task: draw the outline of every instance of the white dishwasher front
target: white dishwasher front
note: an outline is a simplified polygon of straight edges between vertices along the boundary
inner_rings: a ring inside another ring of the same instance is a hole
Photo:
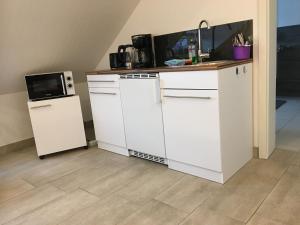
[[[125,130],[125,134],[128,148],[133,155],[162,163],[166,162],[165,158],[166,158],[164,138],[163,123],[160,91],[159,74],[133,74],[131,75],[121,75],[120,84]]]

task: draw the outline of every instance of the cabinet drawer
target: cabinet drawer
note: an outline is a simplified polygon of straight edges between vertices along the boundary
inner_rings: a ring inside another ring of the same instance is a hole
[[[119,75],[89,75],[87,76],[88,86],[89,88],[98,87],[119,87]]]
[[[161,88],[172,89],[203,89],[207,90],[211,89],[214,90],[218,89],[218,71],[190,71],[188,72],[174,72],[160,73]]]

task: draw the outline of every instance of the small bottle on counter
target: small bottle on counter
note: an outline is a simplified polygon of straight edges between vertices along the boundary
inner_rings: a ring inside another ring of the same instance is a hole
[[[197,64],[198,62],[196,47],[196,43],[194,39],[192,37],[189,42],[188,51],[189,54],[189,58],[192,62],[192,64]]]

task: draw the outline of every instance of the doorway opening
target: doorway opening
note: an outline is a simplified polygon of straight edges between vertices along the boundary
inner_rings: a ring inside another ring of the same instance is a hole
[[[298,151],[300,152],[300,16],[298,10],[300,7],[300,0],[277,0],[277,20],[278,24],[277,31],[277,65],[276,88],[276,147],[280,149]]]

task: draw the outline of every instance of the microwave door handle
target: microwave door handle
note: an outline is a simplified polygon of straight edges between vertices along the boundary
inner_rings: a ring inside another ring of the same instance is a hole
[[[63,92],[65,96],[66,94],[66,87],[65,82],[64,75],[61,75],[61,80],[63,88]]]

